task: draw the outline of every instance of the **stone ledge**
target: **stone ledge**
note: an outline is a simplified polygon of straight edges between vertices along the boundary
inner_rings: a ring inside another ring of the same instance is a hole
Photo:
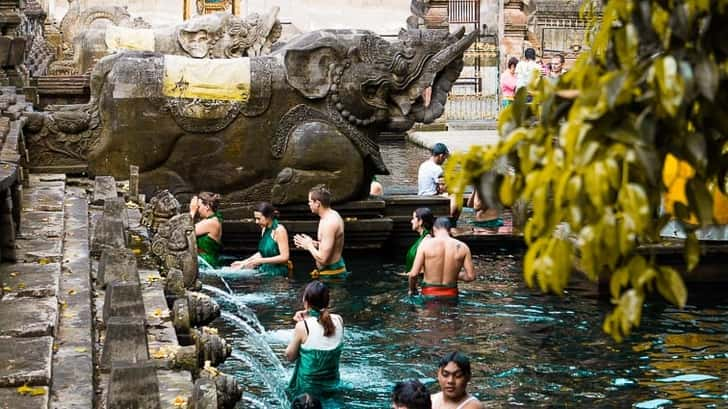
[[[31,211],[24,211],[22,215],[22,222],[19,231],[18,239],[33,239],[37,238],[46,239],[60,239],[63,232],[63,212]]]
[[[18,393],[17,389],[13,387],[14,388],[0,388],[0,409],[48,409],[48,387],[39,387],[45,392],[41,395],[32,396],[26,395],[22,395]]]
[[[0,302],[0,311],[4,312],[0,316],[0,336],[27,337],[37,337],[50,335],[54,335],[57,327],[58,317],[58,305],[56,297],[38,298],[27,298],[23,297],[13,298],[4,297]]]
[[[25,385],[49,385],[51,378],[51,361],[53,338],[46,335],[46,337],[24,339],[4,337],[0,337],[0,383],[0,387],[15,387]]]
[[[56,263],[43,264],[35,263],[22,263],[20,264],[9,264],[0,266],[0,282],[5,287],[11,288],[8,293],[21,297],[52,297],[57,295],[59,286],[60,264]]]
[[[19,263],[35,263],[39,262],[56,263],[60,262],[62,257],[62,240],[49,240],[33,239],[29,240],[25,239],[18,239],[16,242],[16,252]]]

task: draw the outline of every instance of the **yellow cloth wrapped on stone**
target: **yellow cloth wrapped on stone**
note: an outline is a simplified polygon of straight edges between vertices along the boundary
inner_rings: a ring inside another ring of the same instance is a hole
[[[199,59],[170,55],[164,55],[164,74],[163,93],[167,96],[181,98],[221,100],[247,102],[250,92],[250,81],[251,75],[249,58],[219,59]]]
[[[677,159],[674,155],[668,154],[665,159],[663,170],[663,182],[668,190],[664,196],[664,205],[666,213],[674,215],[674,209],[675,203],[681,203],[687,206],[688,202],[686,194],[686,184],[695,174],[695,170],[690,166],[688,162]],[[711,185],[708,189],[712,192],[713,198],[713,218],[715,223],[722,224],[728,224],[728,197],[722,193],[717,185]],[[689,219],[684,221],[691,224],[697,224],[698,220],[694,213],[691,213]]]
[[[105,40],[107,48],[111,51],[127,50],[146,51],[155,51],[155,37],[153,29],[136,29],[124,27],[120,27],[115,25],[111,25],[107,27],[105,34]]]

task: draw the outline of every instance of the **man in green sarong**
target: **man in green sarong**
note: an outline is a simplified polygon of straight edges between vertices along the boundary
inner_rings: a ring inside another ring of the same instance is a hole
[[[298,234],[294,236],[294,242],[297,247],[307,250],[313,257],[317,267],[311,274],[313,278],[343,278],[349,274],[342,256],[344,244],[344,222],[339,213],[331,208],[331,194],[322,184],[311,189],[308,195],[308,202],[311,212],[318,215],[320,219],[318,227],[318,242],[305,234]]]

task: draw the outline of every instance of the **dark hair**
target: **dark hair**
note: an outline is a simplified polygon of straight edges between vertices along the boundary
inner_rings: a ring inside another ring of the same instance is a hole
[[[328,307],[330,301],[329,290],[325,284],[318,280],[316,280],[311,282],[305,287],[303,297],[310,307],[320,313],[319,322],[324,327],[324,336],[328,337],[333,335],[335,331],[335,327],[332,320]]]
[[[562,65],[565,61],[565,59],[563,54],[557,54],[552,57],[554,57],[559,59]]]
[[[209,207],[213,212],[217,211],[219,207],[220,195],[211,192],[203,191],[197,195],[201,202]]]
[[[454,351],[449,353],[441,358],[438,365],[438,369],[444,368],[448,363],[452,362],[456,364],[463,373],[466,378],[469,379],[471,378],[471,371],[470,360],[463,354],[457,351]]]
[[[527,48],[524,53],[525,58],[528,60],[535,60],[536,56],[535,50],[532,48]]]
[[[449,230],[452,226],[451,222],[449,217],[446,217],[442,216],[444,217],[439,217],[434,221],[433,226],[433,230],[436,229],[444,229],[449,231]]]
[[[296,396],[292,402],[292,409],[322,409],[322,403],[318,398],[307,393]]]
[[[312,200],[316,200],[320,202],[322,206],[326,207],[330,207],[331,201],[331,192],[327,189],[325,185],[318,185],[314,187],[309,191]]]
[[[260,202],[255,206],[254,210],[260,213],[267,218],[279,218],[279,212],[275,209],[271,203],[267,202]]]
[[[431,233],[432,231],[434,220],[434,216],[430,208],[423,207],[421,208],[417,208],[414,213],[416,218],[422,221],[423,227]]]
[[[392,400],[394,404],[406,406],[409,409],[431,409],[432,407],[431,398],[429,392],[423,384],[416,380],[409,380],[411,381],[399,382],[395,385],[392,395]]]
[[[518,62],[519,62],[517,58],[516,57],[512,57],[508,60],[507,67],[508,68],[510,68],[512,66],[517,66]]]

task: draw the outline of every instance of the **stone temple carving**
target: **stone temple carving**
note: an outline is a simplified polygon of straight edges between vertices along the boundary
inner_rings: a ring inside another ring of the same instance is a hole
[[[161,225],[165,224],[173,217],[179,214],[181,206],[177,199],[166,189],[159,192],[151,198],[150,202],[145,205],[142,214],[141,224],[149,229],[153,233],[158,231]]]
[[[187,212],[173,217],[166,223],[162,224],[159,229],[153,237],[151,249],[153,254],[160,258],[165,270],[178,269],[182,271],[185,282],[193,283],[197,278],[198,274],[197,251],[195,231],[193,220]]]
[[[43,143],[34,135],[45,135],[43,139],[70,140],[69,126],[58,132],[52,126],[76,111],[89,125],[78,126],[81,153],[90,173],[125,178],[131,164],[140,167],[140,192],[147,195],[165,188],[176,194],[207,190],[223,193],[230,202],[253,202],[267,199],[279,204],[306,202],[308,189],[323,182],[329,186],[337,202],[366,196],[372,175],[388,173],[374,139],[381,131],[403,132],[418,122],[430,123],[443,113],[447,95],[462,68],[464,51],[473,43],[478,33],[450,33],[446,30],[414,29],[401,31],[397,40],[389,41],[365,30],[319,30],[298,36],[269,55],[205,60],[155,52],[123,52],[105,57],[95,67],[91,76],[91,98],[88,104],[58,108],[51,112],[27,114],[34,119],[26,127],[28,141]],[[230,48],[227,36],[212,42],[202,36],[205,18],[224,19],[211,14],[185,26],[190,39],[187,56],[223,55],[242,56],[240,49]],[[160,44],[179,43],[179,35],[154,38]],[[31,158],[31,166],[52,163],[53,158]],[[431,87],[432,99],[426,104],[423,94]]]
[[[281,37],[281,23],[277,20],[278,8],[274,8],[267,14],[261,16],[255,12],[244,18],[226,13],[218,13],[196,16],[175,27],[153,29],[145,22],[139,18],[133,19],[125,8],[114,6],[93,7],[81,12],[73,5],[61,23],[64,34],[64,43],[69,51],[67,58],[52,64],[50,71],[54,74],[66,74],[83,73],[93,67],[99,59],[114,52],[125,50],[154,51],[172,55],[182,55],[194,58],[230,58],[261,55],[269,53],[273,44]]]

